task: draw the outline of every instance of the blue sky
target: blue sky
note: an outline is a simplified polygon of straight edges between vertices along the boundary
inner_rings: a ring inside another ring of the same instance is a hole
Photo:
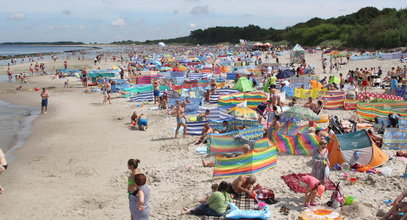
[[[108,42],[131,39],[139,41],[170,38],[188,35],[192,30],[216,26],[245,26],[249,24],[254,24],[266,28],[281,28],[305,21],[313,17],[330,18],[355,12],[363,7],[372,6],[381,9],[387,7],[399,9],[407,7],[407,0],[277,0],[248,0],[244,1],[236,0],[95,0],[0,0],[0,28],[2,32],[0,36],[0,42],[21,41],[54,41],[67,40],[89,42]]]

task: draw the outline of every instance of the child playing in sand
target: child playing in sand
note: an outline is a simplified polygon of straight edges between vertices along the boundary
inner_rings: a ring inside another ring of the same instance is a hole
[[[325,190],[325,188],[319,180],[312,176],[304,176],[300,178],[300,184],[307,188],[305,195],[304,204],[305,207],[316,206],[318,205],[315,202],[316,195],[318,194],[319,197],[322,197]]]
[[[202,199],[198,201],[202,204],[206,203],[208,199],[212,194],[213,193],[217,191],[218,191],[219,185],[217,183],[213,183],[215,184],[212,184],[211,189],[212,191],[206,194],[208,195],[203,199]]]

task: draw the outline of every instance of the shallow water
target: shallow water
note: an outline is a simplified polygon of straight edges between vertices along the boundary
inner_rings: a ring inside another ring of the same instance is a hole
[[[0,147],[6,154],[9,161],[11,156],[11,152],[23,145],[25,139],[32,133],[31,128],[32,121],[37,117],[40,113],[38,109],[26,106],[14,105],[0,100]]]

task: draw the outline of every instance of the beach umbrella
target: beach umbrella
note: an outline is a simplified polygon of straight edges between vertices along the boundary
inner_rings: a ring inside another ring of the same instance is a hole
[[[226,112],[231,116],[243,119],[257,119],[258,117],[258,115],[256,111],[251,109],[247,107],[236,106],[232,108]]]
[[[340,54],[340,51],[336,50],[331,51],[329,54],[332,55],[336,55]]]
[[[282,71],[276,75],[277,79],[284,79],[289,78],[295,75],[295,71],[293,70],[287,69]]]
[[[295,118],[297,119],[309,121],[316,121],[320,120],[320,117],[310,109],[308,108],[298,107],[294,107],[296,108],[291,108],[281,114],[285,116],[286,117]]]

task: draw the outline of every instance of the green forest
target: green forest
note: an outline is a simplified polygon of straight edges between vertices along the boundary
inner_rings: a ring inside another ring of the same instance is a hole
[[[365,49],[380,49],[407,46],[407,9],[396,10],[396,9],[387,8],[380,10],[374,7],[365,7],[356,12],[351,14],[329,19],[313,18],[305,22],[280,30],[271,28],[265,29],[255,25],[249,25],[245,27],[222,27],[218,26],[205,29],[192,30],[189,36],[171,39],[166,39],[143,42],[149,44],[161,42],[170,43],[201,44],[201,45],[222,43],[224,42],[239,43],[239,39],[243,39],[251,41],[257,41],[268,42],[276,44],[287,44],[292,45],[298,43],[304,46],[322,46],[347,47]],[[116,44],[126,44],[133,43],[140,44],[140,42],[126,41],[112,43]]]

